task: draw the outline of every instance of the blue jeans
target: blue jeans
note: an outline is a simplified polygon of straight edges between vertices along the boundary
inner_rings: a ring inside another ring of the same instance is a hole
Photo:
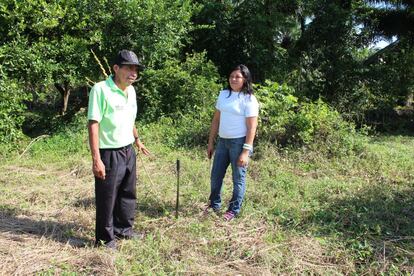
[[[233,190],[233,194],[229,206],[228,211],[233,211],[236,215],[240,212],[246,188],[246,181],[247,167],[240,167],[237,165],[237,161],[243,149],[243,145],[245,142],[245,137],[239,138],[229,138],[231,139],[218,138],[211,174],[211,184],[210,205],[214,210],[218,210],[221,206],[221,192],[223,184],[223,180],[228,166],[230,163],[232,168]]]

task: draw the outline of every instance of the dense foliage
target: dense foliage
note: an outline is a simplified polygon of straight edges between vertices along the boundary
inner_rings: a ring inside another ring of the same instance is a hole
[[[23,104],[23,100],[27,100],[28,98],[25,94],[22,88],[19,84],[14,81],[9,80],[0,78],[0,143],[7,143],[12,142],[22,137],[21,127],[24,120],[24,113],[25,109]]]
[[[86,104],[88,90],[91,84],[104,78],[103,71],[107,71],[113,57],[119,49],[131,49],[138,53],[146,67],[137,86],[139,105],[139,118],[149,122],[156,122],[162,118],[173,121],[185,137],[194,135],[205,136],[214,105],[214,100],[231,68],[237,63],[244,63],[251,69],[255,83],[259,85],[258,96],[263,103],[263,126],[261,130],[265,137],[280,144],[309,144],[319,136],[316,125],[329,125],[328,129],[347,128],[342,118],[360,124],[373,124],[386,129],[388,122],[397,122],[404,127],[409,126],[402,121],[411,119],[414,72],[412,66],[414,57],[412,29],[407,28],[413,20],[413,4],[409,1],[328,0],[318,1],[286,0],[268,1],[153,0],[149,1],[135,0],[69,0],[59,1],[27,0],[23,1],[3,0],[0,4],[0,114],[3,118],[0,129],[0,140],[4,142],[16,140],[22,132],[22,124],[27,135],[35,135],[55,129],[51,122],[62,119],[62,124]],[[372,46],[382,38],[395,41],[380,51]],[[185,124],[200,126],[188,129]]]
[[[285,84],[281,85],[277,83],[267,82],[265,85],[258,87],[258,93],[261,104],[261,121],[259,125],[259,139],[278,143],[283,146],[287,145],[302,146],[310,146],[314,149],[327,157],[352,154],[358,152],[362,149],[362,142],[358,137],[353,123],[345,121],[339,113],[330,107],[320,99],[313,102],[301,102],[296,96],[292,95],[293,89]]]

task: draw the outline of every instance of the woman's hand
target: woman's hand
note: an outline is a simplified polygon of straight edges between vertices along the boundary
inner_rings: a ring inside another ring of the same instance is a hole
[[[208,141],[207,154],[208,159],[211,159],[214,152],[214,142],[216,138],[218,132],[220,119],[221,114],[219,110],[216,109],[216,110],[213,117],[210,129],[209,137]]]
[[[244,149],[240,155],[237,161],[237,165],[240,167],[246,167],[248,165],[249,155],[249,151]]]
[[[211,159],[214,152],[214,145],[211,143],[209,143],[207,149],[207,155],[208,159]]]

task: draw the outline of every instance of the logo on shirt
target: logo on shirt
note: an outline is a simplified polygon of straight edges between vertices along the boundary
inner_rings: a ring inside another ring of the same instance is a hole
[[[125,105],[115,105],[115,110],[118,111],[124,111],[125,109]]]

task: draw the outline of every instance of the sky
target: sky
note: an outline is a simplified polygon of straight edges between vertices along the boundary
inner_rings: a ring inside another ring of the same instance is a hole
[[[394,36],[391,41],[387,40],[381,40],[377,42],[370,45],[370,48],[374,48],[381,49],[387,46],[391,43],[396,41],[398,37]]]
[[[396,41],[398,37],[394,36],[391,41],[387,40],[381,40],[375,43],[371,44],[369,48],[374,48],[381,49],[387,46],[391,43]],[[391,4],[387,4],[383,2],[378,2],[380,3],[376,3],[372,4],[373,6],[377,8],[388,9],[397,9],[397,7],[396,6]]]

